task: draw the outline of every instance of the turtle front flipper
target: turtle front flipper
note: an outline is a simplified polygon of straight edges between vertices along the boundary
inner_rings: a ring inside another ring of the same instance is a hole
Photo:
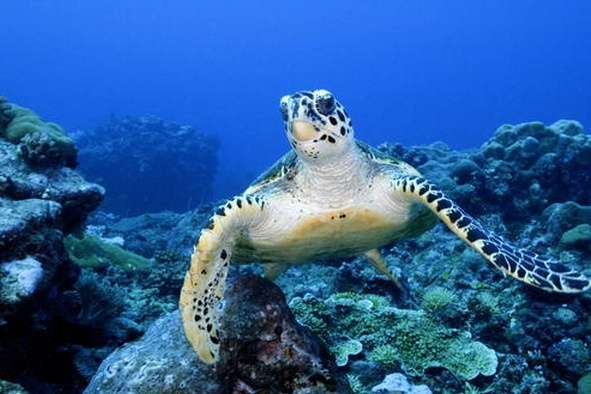
[[[561,263],[553,261],[526,250],[517,248],[493,233],[485,229],[483,225],[469,215],[435,186],[420,176],[402,176],[392,179],[392,186],[396,193],[401,193],[413,196],[427,206],[457,235],[504,273],[524,282],[547,291],[567,293],[576,293],[588,290],[591,286],[590,280],[583,275],[567,267]]]
[[[248,230],[250,226],[262,216],[265,204],[262,199],[246,196],[241,196],[235,198],[217,209],[207,225],[202,231],[193,253],[190,267],[185,277],[179,303],[186,337],[202,361],[209,364],[214,363],[218,360],[220,339],[218,327],[225,282],[234,245]]]

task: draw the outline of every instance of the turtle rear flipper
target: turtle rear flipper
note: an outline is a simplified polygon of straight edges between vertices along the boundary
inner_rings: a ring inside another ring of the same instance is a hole
[[[453,201],[445,196],[443,192],[423,178],[418,176],[404,176],[393,179],[392,186],[397,192],[411,195],[427,206],[457,235],[504,273],[528,284],[551,292],[574,293],[582,292],[591,288],[591,281],[583,275],[558,262],[540,256],[527,250],[518,248],[483,227],[483,225],[469,215]]]
[[[193,254],[190,267],[185,277],[179,303],[185,334],[194,349],[202,361],[209,364],[214,363],[219,359],[219,348],[220,344],[219,329],[219,320],[226,278],[233,249],[239,238],[245,234],[256,219],[260,217],[264,207],[264,201],[258,197],[241,196],[235,198],[217,209],[206,227],[202,231]]]

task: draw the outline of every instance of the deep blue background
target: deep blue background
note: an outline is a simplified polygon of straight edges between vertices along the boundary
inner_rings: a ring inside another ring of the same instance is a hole
[[[479,146],[500,124],[533,120],[552,122],[560,118],[575,118],[591,128],[591,1],[312,1],[202,1],[106,0],[94,1],[4,1],[0,9],[0,94],[70,128],[92,128],[113,113],[118,115],[151,113],[175,121],[190,123],[203,130],[221,136],[223,149],[217,196],[236,192],[288,148],[277,111],[279,97],[291,91],[323,87],[335,92],[353,116],[358,137],[374,144],[387,140],[413,144],[442,140],[455,147]]]

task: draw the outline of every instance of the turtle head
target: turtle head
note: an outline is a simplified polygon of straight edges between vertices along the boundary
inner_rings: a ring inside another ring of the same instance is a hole
[[[322,90],[302,91],[282,97],[280,104],[280,108],[288,140],[301,159],[310,162],[324,162],[338,157],[353,147],[354,135],[351,121],[346,111],[331,92]]]

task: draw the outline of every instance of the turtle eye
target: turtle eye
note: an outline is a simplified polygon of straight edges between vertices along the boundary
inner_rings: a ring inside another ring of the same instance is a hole
[[[328,94],[317,98],[316,101],[316,106],[318,110],[318,112],[322,114],[323,115],[328,115],[334,112],[336,104],[335,98],[332,95]]]
[[[282,101],[280,105],[280,110],[282,117],[283,120],[286,121],[288,120],[288,112],[287,103],[283,101]]]

